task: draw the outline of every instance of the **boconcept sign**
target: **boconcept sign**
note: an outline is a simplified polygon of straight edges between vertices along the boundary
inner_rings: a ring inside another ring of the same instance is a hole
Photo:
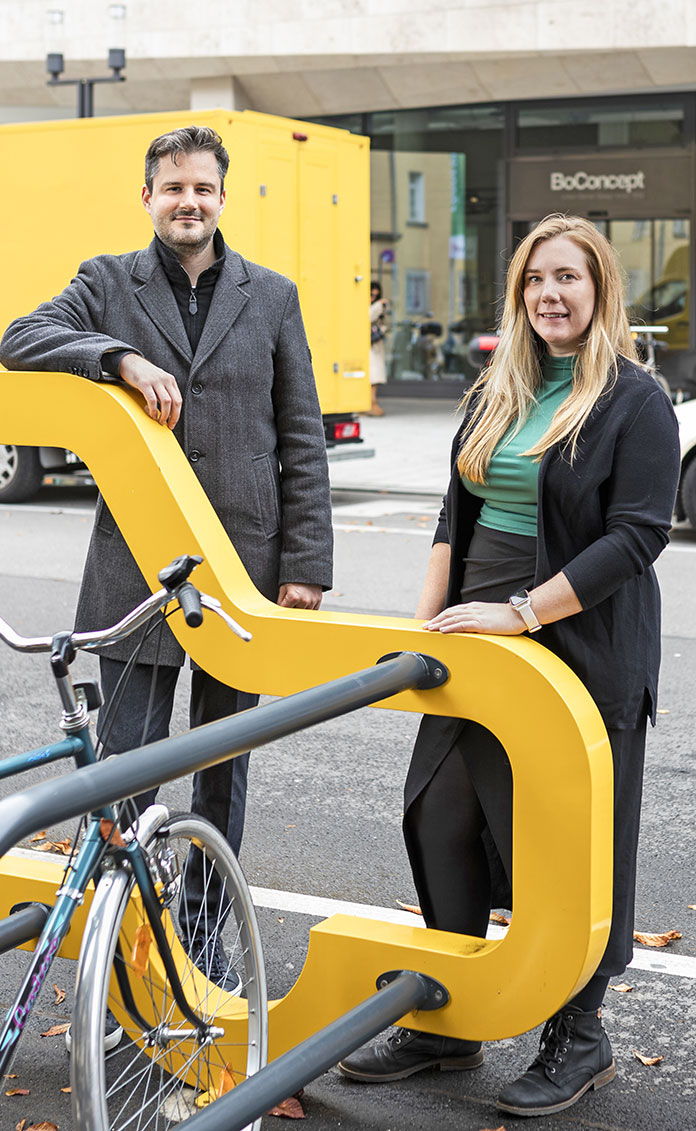
[[[550,173],[550,188],[552,192],[596,192],[607,191],[630,194],[636,191],[644,191],[646,187],[645,180],[645,173],[641,170],[631,173],[613,173],[591,174],[584,171],[579,171],[571,174],[555,171]]]

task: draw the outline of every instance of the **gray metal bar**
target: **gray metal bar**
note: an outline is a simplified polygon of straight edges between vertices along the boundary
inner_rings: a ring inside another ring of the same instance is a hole
[[[387,986],[294,1048],[285,1053],[187,1121],[187,1131],[240,1131],[285,1098],[293,1094],[407,1013],[426,1004],[429,996],[428,979],[417,973],[405,971]]]
[[[278,739],[286,735],[379,701],[396,693],[416,686],[430,687],[439,685],[447,676],[446,666],[418,653],[405,652],[372,667],[204,726],[176,737],[160,741],[76,770],[63,778],[42,783],[0,800],[0,857],[21,839],[43,828],[103,807]]]
[[[50,909],[43,904],[31,903],[23,907],[0,922],[0,953],[4,953],[17,947],[39,936],[47,920]]]

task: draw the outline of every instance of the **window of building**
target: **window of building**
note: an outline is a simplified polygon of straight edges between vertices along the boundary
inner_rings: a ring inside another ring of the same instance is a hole
[[[367,115],[365,123],[371,140],[371,191],[372,277],[379,280],[391,308],[391,324],[386,343],[387,373],[389,382],[431,382],[455,398],[479,371],[469,358],[468,341],[477,334],[494,329],[503,270],[500,217],[504,131],[503,110],[495,105],[382,111]]]
[[[414,223],[425,223],[425,176],[423,172],[419,171],[408,171],[408,221]]]
[[[607,100],[601,106],[584,103],[538,104],[519,108],[516,115],[515,146],[518,151],[570,150],[575,149],[586,151],[656,146],[685,146],[685,107],[683,101],[673,99],[638,101]]]
[[[429,313],[429,272],[421,270],[407,270],[405,276],[405,305],[407,314],[416,315],[425,315]]]

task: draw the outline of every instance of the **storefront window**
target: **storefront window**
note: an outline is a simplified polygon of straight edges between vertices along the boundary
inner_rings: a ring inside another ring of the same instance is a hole
[[[685,144],[685,109],[682,103],[674,100],[658,101],[651,99],[649,104],[624,103],[616,100],[596,106],[575,103],[564,105],[542,104],[518,109],[516,119],[515,144],[518,151],[562,151],[574,149],[587,151],[652,146],[681,146]]]
[[[449,382],[451,386],[470,382],[478,371],[467,355],[470,338],[493,327],[501,277],[499,238],[499,192],[503,155],[503,119],[501,109],[483,106],[383,112],[367,116],[366,126],[371,137],[371,200],[372,278],[379,281],[390,307],[390,327],[386,342],[387,372],[390,382]]]

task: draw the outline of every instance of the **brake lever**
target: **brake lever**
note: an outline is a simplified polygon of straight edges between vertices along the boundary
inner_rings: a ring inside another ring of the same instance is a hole
[[[216,613],[235,634],[244,642],[248,642],[252,640],[252,634],[241,626],[224,611],[219,600],[201,592],[200,595],[201,605],[205,608]]]

